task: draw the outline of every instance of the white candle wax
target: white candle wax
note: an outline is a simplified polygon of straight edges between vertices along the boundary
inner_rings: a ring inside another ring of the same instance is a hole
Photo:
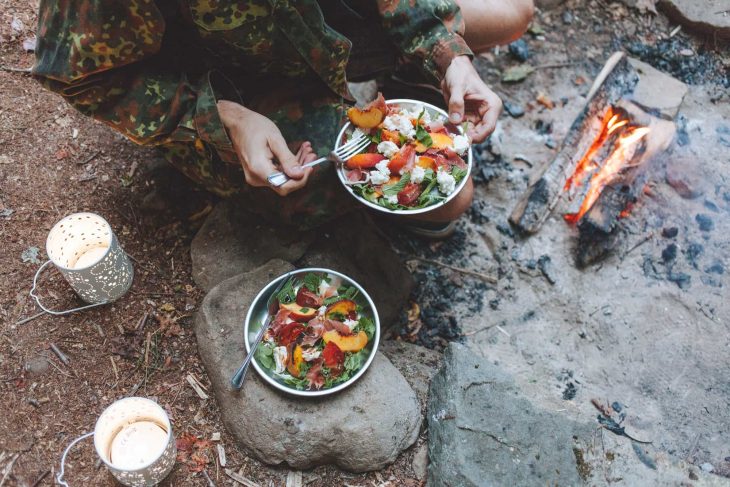
[[[134,470],[150,463],[160,455],[167,442],[168,433],[160,426],[152,421],[139,421],[126,426],[119,431],[112,441],[110,452],[110,462],[114,467],[125,470]]]
[[[98,247],[93,247],[84,252],[71,267],[74,269],[80,269],[88,267],[92,265],[101,260],[107,251],[108,246],[96,246]]]

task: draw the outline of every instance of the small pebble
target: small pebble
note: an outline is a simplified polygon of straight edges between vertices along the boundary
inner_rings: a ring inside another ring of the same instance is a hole
[[[679,54],[683,56],[688,57],[694,56],[694,51],[691,49],[683,49],[679,51]]]
[[[504,109],[512,118],[518,118],[522,117],[525,113],[524,108],[520,105],[506,101],[502,104]]]
[[[676,244],[672,243],[665,248],[662,252],[662,258],[663,262],[668,263],[675,260],[677,255],[678,248]]]
[[[517,60],[521,62],[525,61],[530,57],[529,48],[526,41],[524,39],[520,39],[510,44],[509,45],[508,50],[511,55]]]
[[[708,209],[712,211],[717,213],[720,211],[718,207],[714,202],[707,200],[704,201],[704,206]]]
[[[565,10],[562,15],[562,20],[563,24],[568,25],[570,25],[573,21],[573,15],[571,11]]]
[[[554,149],[557,147],[557,143],[555,141],[552,137],[548,137],[545,142],[545,146],[549,148],[550,149]]]
[[[695,219],[697,222],[701,231],[705,231],[706,232],[710,231],[714,229],[714,223],[712,219],[709,215],[699,213],[701,214],[696,215]]]
[[[707,273],[724,274],[725,269],[723,264],[720,262],[715,262],[715,263],[705,269],[706,274]]]
[[[702,464],[701,463],[700,467],[702,470],[709,473],[713,471],[714,470],[714,466],[710,463],[708,462],[706,462]]]
[[[676,227],[667,227],[662,229],[662,236],[665,238],[675,238],[678,234],[678,228]]]

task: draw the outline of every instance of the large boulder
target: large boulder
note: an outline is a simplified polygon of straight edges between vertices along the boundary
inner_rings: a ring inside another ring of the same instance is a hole
[[[292,264],[279,260],[273,260],[259,268],[227,279],[212,289],[203,301],[195,321],[199,352],[207,372],[226,427],[244,449],[263,462],[270,464],[286,464],[293,468],[304,469],[323,464],[333,464],[350,471],[359,472],[379,469],[393,462],[399,454],[417,440],[421,422],[420,405],[415,393],[400,373],[382,353],[378,352],[368,371],[358,382],[342,392],[319,399],[306,399],[281,393],[261,380],[254,369],[250,370],[242,390],[238,392],[231,391],[229,380],[244,356],[242,321],[253,298],[270,279],[292,269]]]
[[[498,368],[463,345],[450,343],[445,353],[442,367],[432,380],[428,408],[429,446],[429,484],[434,486],[449,485],[459,486],[550,485],[581,485],[590,475],[582,461],[595,430],[595,425],[579,422],[533,405],[520,391],[511,378]]]
[[[682,25],[688,30],[708,35],[716,39],[730,40],[730,1],[726,0],[705,1],[697,0],[659,0],[657,7],[673,21]]]
[[[263,221],[260,217],[245,210],[245,205],[236,196],[219,203],[211,213],[193,240],[191,246],[192,272],[194,281],[206,291],[228,278],[257,268],[272,259],[280,259],[293,263],[300,258],[314,239],[314,232],[303,232],[282,226],[278,227]]]

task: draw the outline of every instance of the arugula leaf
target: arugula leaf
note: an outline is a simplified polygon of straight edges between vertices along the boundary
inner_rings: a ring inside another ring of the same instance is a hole
[[[292,385],[294,387],[298,390],[304,390],[308,389],[309,385],[309,381],[305,378],[300,379],[287,374],[281,376],[286,384]]]
[[[312,292],[317,293],[322,279],[320,276],[314,273],[307,273],[304,278],[304,286]]]
[[[275,364],[273,356],[273,346],[268,343],[261,343],[256,350],[255,357],[261,366],[267,369],[275,369]]]
[[[365,332],[368,337],[368,340],[371,340],[373,338],[375,331],[375,325],[373,321],[368,317],[363,316],[359,320],[358,324],[353,330],[353,332],[357,332],[361,330]]]
[[[372,143],[379,144],[382,140],[382,129],[378,128],[376,132],[372,135],[370,137]]]
[[[454,178],[457,184],[466,176],[468,170],[455,166],[452,169],[451,174]]]
[[[297,281],[294,277],[290,277],[289,279],[281,290],[277,295],[278,301],[283,304],[288,304],[294,302],[296,298],[296,294],[295,285]]]
[[[383,194],[387,197],[396,195],[405,188],[406,184],[408,184],[410,180],[410,173],[404,173],[398,182],[392,185],[386,185],[382,187]]]
[[[437,181],[434,175],[432,175],[431,178],[426,187],[421,194],[418,199],[418,204],[421,205],[427,203],[430,199],[432,190],[436,187]],[[424,176],[424,182],[426,179]]]
[[[422,125],[418,124],[416,127],[416,140],[418,141],[427,147],[432,147],[433,141],[430,135]]]
[[[399,133],[399,140],[400,144],[398,145],[402,146],[408,141],[408,137],[405,135],[401,133]]]
[[[356,372],[361,368],[366,361],[369,355],[369,352],[365,350],[362,350],[356,353],[352,353],[350,352],[346,353],[345,363],[344,363],[346,371]]]

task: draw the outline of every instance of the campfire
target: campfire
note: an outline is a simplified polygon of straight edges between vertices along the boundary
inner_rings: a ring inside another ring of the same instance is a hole
[[[629,216],[632,207],[636,204],[645,188],[649,169],[672,144],[676,130],[674,122],[665,115],[634,100],[632,96],[640,77],[622,52],[616,53],[609,59],[590,90],[585,107],[571,127],[556,157],[533,177],[527,190],[513,211],[509,221],[526,234],[536,233],[556,207],[561,207],[564,222],[577,227],[579,236],[576,251],[576,261],[579,266],[585,266],[605,256],[616,244],[617,228],[621,218]]]

